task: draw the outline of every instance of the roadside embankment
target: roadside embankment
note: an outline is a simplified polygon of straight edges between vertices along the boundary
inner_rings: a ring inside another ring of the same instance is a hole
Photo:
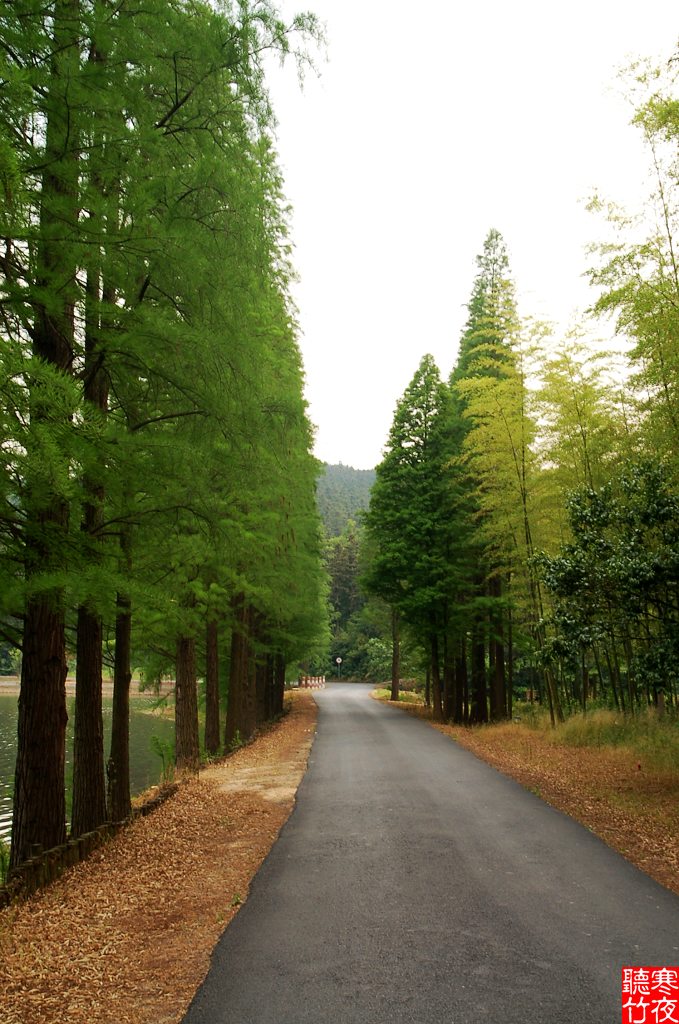
[[[290,713],[251,744],[182,783],[176,795],[149,817],[140,818],[43,892],[0,912],[0,1020],[5,1024],[169,1024],[180,1020],[208,969],[210,955],[218,938],[246,898],[250,883],[293,807],[296,790],[305,770],[315,730],[316,706],[311,694],[302,691],[291,694]]]
[[[465,727],[432,723],[430,710],[419,704],[387,701],[424,720],[500,771],[514,779],[552,805],[580,822],[654,879],[679,894],[679,763],[671,768],[669,759],[652,755],[650,747],[646,756],[633,744],[607,745],[605,728],[601,730],[601,745],[593,744],[593,733],[581,730],[580,743],[574,723],[555,731],[536,728],[521,722]],[[378,699],[386,699],[387,691],[378,691]]]

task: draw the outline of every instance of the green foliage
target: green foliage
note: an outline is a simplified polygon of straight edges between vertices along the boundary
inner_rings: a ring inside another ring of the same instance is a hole
[[[161,760],[162,767],[161,780],[164,784],[173,781],[175,769],[175,759],[174,742],[163,739],[154,734],[151,738],[151,746],[153,751]]]
[[[324,647],[328,639],[325,572],[315,490],[319,466],[313,457],[290,284],[288,213],[272,139],[273,116],[264,82],[264,53],[273,52],[307,65],[306,43],[321,40],[315,17],[297,14],[288,25],[269,1],[218,5],[184,0],[54,5],[49,12],[25,0],[3,7],[0,23],[4,46],[0,62],[0,208],[4,256],[0,277],[3,311],[0,352],[0,567],[4,582],[0,604],[5,638],[20,647],[22,617],[32,601],[57,609],[60,644],[84,608],[113,636],[120,597],[132,603],[134,660],[154,677],[173,672],[178,636],[202,636],[208,614],[229,628],[237,596],[246,601],[257,624],[257,656],[292,660]]]
[[[635,110],[633,121],[642,134],[647,148],[653,185],[640,214],[634,218],[596,200],[591,204],[594,211],[604,210],[611,230],[611,239],[593,248],[599,259],[589,272],[590,280],[601,291],[595,309],[597,313],[616,317],[617,331],[634,342],[631,355],[635,370],[633,379],[638,405],[643,414],[643,430],[654,450],[672,462],[676,474],[677,468],[677,432],[679,428],[679,272],[677,245],[679,235],[679,126],[677,115],[677,63],[671,60],[664,68],[655,68],[646,63],[633,64],[625,76]]]
[[[445,556],[452,524],[448,516],[447,478],[444,467],[449,458],[446,433],[447,390],[430,355],[423,358],[417,371],[397,405],[383,460],[379,466],[365,522],[371,549],[371,559],[363,581],[367,589],[401,611],[407,622],[427,634],[449,584],[449,569]]]
[[[335,613],[335,627],[340,630],[345,629],[349,620],[365,603],[358,586],[359,564],[359,533],[353,521],[349,521],[342,535],[329,539],[327,546],[326,562],[330,581],[330,601]]]
[[[594,200],[593,209],[604,210],[612,229],[610,239],[593,250],[599,259],[588,275],[601,294],[593,312],[607,325],[614,316],[627,356],[579,327],[555,343],[546,327],[520,319],[506,248],[498,231],[490,230],[479,257],[458,357],[446,394],[427,356],[396,409],[384,460],[378,468],[363,540],[366,588],[399,611],[421,643],[430,632],[432,679],[437,675],[436,656],[443,648],[451,690],[473,691],[471,717],[491,699],[491,714],[510,713],[503,677],[512,671],[517,694],[530,690],[549,703],[552,726],[567,707],[607,704],[628,712],[648,704],[675,706],[678,698],[679,522],[679,243],[679,128],[676,60],[659,70],[640,63],[631,72],[635,125],[644,135],[654,182],[640,219]],[[387,677],[391,638],[386,622],[365,646],[372,667]]]
[[[9,870],[10,856],[10,845],[0,838],[0,885],[3,885],[7,882]]]
[[[239,730],[236,730],[235,734],[228,746],[228,752],[232,753],[243,747],[245,742],[241,735]]]
[[[358,470],[340,463],[339,465],[324,464],[317,486],[317,501],[326,534],[329,537],[341,536],[350,521],[356,521],[362,512],[368,507],[370,491],[375,479],[375,470]]]
[[[574,494],[569,501],[569,516],[573,538],[555,558],[544,556],[538,561],[546,584],[555,597],[554,628],[555,651],[576,661],[580,651],[618,640],[625,648],[627,673],[643,680],[646,691],[655,692],[677,682],[677,617],[679,613],[679,497],[672,489],[667,467],[647,462],[627,465],[618,476],[598,490],[585,489]]]

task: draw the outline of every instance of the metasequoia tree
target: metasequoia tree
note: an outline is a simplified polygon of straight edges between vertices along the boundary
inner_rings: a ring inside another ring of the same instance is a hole
[[[6,245],[8,290],[15,301],[6,319],[18,351],[30,360],[25,367],[30,429],[23,435],[26,446],[25,476],[22,481],[24,578],[23,649],[13,821],[12,865],[26,858],[35,844],[51,846],[64,841],[66,824],[64,785],[65,730],[66,726],[65,683],[66,678],[65,601],[62,571],[66,563],[70,492],[69,467],[71,452],[67,427],[77,399],[67,380],[73,370],[77,284],[76,240],[78,217],[78,92],[80,9],[79,0],[57,0],[48,26],[37,25],[30,41],[31,51],[24,56],[25,65],[32,64],[39,54],[45,60],[39,82],[42,108],[31,111],[34,127],[44,144],[32,147],[11,118],[4,131],[18,144],[19,159],[33,160],[34,210],[25,214],[22,238]],[[7,15],[15,38],[20,34],[21,5]],[[32,266],[30,276],[22,277],[30,253]]]
[[[269,138],[270,113],[261,63],[265,50],[293,53],[294,39],[316,33],[315,20],[303,14],[285,25],[269,3],[220,7],[181,0],[110,4],[107,0],[57,0],[42,7],[20,0],[0,14],[4,47],[0,61],[0,206],[4,243],[1,274],[2,415],[6,444],[1,476],[3,557],[9,581],[3,595],[3,632],[23,648],[12,865],[65,837],[64,771],[66,628],[76,637],[76,705],[72,831],[74,835],[129,812],[128,716],[133,657],[176,664],[178,762],[192,768],[197,762],[197,661],[204,636],[209,650],[210,748],[215,748],[215,645],[234,623],[231,611],[236,595],[245,592],[257,629],[256,655],[272,681],[262,714],[281,707],[285,660],[323,634],[323,587],[313,490],[316,470],[302,395],[302,375],[290,302],[284,201]],[[113,732],[106,793],[101,715],[102,644],[105,636],[115,636]],[[285,590],[289,573],[307,572],[307,588]]]

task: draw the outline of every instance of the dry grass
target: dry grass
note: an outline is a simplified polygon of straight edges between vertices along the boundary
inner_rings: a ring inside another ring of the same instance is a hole
[[[469,728],[432,723],[429,709],[400,703],[398,707],[425,720],[485,761],[583,824],[629,860],[663,885],[679,894],[679,768],[657,768],[653,759],[641,760],[635,747],[574,745],[572,733],[560,741],[559,734],[514,722]]]
[[[0,1021],[5,1024],[165,1024],[179,1021],[208,969],[210,954],[218,938],[246,898],[251,881],[292,809],[296,789],[305,768],[315,729],[316,706],[310,694],[301,691],[292,696],[291,713],[256,742],[190,780],[153,815],[139,820],[44,892],[0,913]]]

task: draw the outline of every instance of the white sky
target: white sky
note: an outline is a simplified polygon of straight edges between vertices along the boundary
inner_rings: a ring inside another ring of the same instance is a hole
[[[284,0],[283,13],[311,8],[327,26],[328,62],[320,62],[320,79],[309,75],[301,92],[292,66],[272,70],[268,82],[278,122],[278,149],[293,214],[294,262],[301,279],[294,292],[299,307],[310,416],[317,427],[316,455],[322,459],[368,469],[379,462],[396,403],[426,351],[433,354],[446,377],[454,363],[475,272],[475,259],[491,226],[501,231],[508,246],[522,312],[565,324],[592,299],[582,275],[587,263],[584,247],[602,234],[602,226],[581,202],[596,188],[607,198],[630,200],[644,191],[645,155],[616,82],[617,69],[639,55],[667,59],[677,48],[679,8],[675,0],[576,0],[558,5],[539,0],[433,0],[418,7],[395,0]]]

